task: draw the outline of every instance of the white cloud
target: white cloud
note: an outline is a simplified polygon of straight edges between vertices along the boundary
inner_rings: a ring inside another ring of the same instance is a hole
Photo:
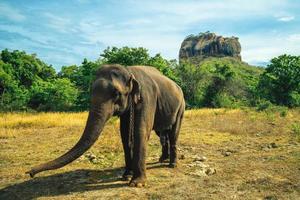
[[[47,26],[48,26],[56,30],[57,31],[64,33],[69,33],[78,31],[75,29],[77,28],[72,28],[75,26],[72,23],[71,19],[66,17],[61,17],[48,12],[43,14],[48,18],[48,21]]]
[[[254,64],[260,62],[269,62],[271,58],[284,54],[299,55],[300,49],[300,34],[294,34],[290,35],[282,34],[266,34],[260,33],[262,34],[253,34],[240,37],[240,41],[242,45],[242,59],[247,62]]]
[[[121,23],[121,25],[126,26],[131,26],[144,25],[151,24],[152,22],[152,20],[150,19],[144,18],[140,18],[138,19],[134,19],[126,21]]]
[[[19,10],[10,6],[11,5],[2,2],[1,4],[0,2],[0,16],[4,17],[5,18],[10,20],[19,22],[20,21],[24,21],[26,19],[25,15],[21,14]]]
[[[278,21],[287,22],[294,20],[296,18],[293,16],[281,16],[283,17],[278,17],[277,19]]]
[[[47,45],[48,43],[49,38],[48,35],[41,33],[37,32],[33,32],[26,29],[20,26],[14,25],[8,25],[0,24],[0,30],[3,30],[7,32],[20,34],[22,36],[26,38],[28,38],[35,42],[43,45]]]
[[[292,34],[288,36],[287,40],[291,42],[298,42],[298,47],[300,44],[300,34]]]
[[[99,44],[83,44],[79,42],[75,42],[72,44],[65,43],[62,41],[58,42],[56,42],[60,40],[54,35],[50,34],[45,34],[38,32],[33,32],[23,28],[19,26],[11,25],[1,25],[0,23],[0,30],[4,30],[4,31],[12,33],[16,33],[20,35],[18,41],[23,40],[27,40],[26,44],[31,46],[32,47],[39,49],[41,48],[53,51],[62,51],[71,55],[71,54],[75,54],[79,55],[85,52],[92,53],[92,49],[88,46],[94,45],[95,46],[99,46]],[[18,42],[14,42],[8,46],[11,48],[12,45],[15,46],[14,49],[19,49],[15,47],[21,46]]]
[[[105,48],[107,46],[115,46],[120,47],[124,46],[137,47],[143,47],[149,49],[150,54],[161,53],[168,58],[172,59],[177,57],[181,42],[184,36],[179,34],[175,31],[169,30],[164,33],[165,29],[160,29],[160,26],[156,26],[149,20],[140,19],[138,20],[130,20],[116,24],[104,24],[98,21],[88,21],[82,20],[79,24],[78,28],[82,37],[85,39],[84,43],[88,44],[92,44],[101,43],[101,48]]]
[[[163,19],[165,15],[171,23],[178,22],[176,23],[187,24],[201,21],[210,20],[216,20],[239,19],[246,18],[250,16],[261,16],[274,15],[286,5],[286,1],[274,1],[271,3],[267,1],[256,0],[246,1],[240,0],[236,0],[226,1],[226,4],[223,0],[207,1],[209,0],[197,1],[158,1],[152,0],[154,1],[142,1],[138,2],[134,1],[132,3],[136,9],[147,13],[152,12],[156,13],[158,15],[150,17],[156,18],[156,16],[161,16]]]

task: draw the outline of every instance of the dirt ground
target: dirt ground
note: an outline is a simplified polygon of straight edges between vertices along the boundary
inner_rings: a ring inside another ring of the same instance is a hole
[[[0,199],[154,199],[259,199],[271,200],[282,199],[300,199],[300,110],[294,110],[275,112],[259,112],[247,110],[201,109],[186,112],[179,139],[179,163],[176,169],[167,168],[167,163],[161,164],[157,162],[160,155],[160,144],[157,136],[153,133],[148,144],[147,171],[147,186],[143,188],[134,188],[128,187],[128,183],[120,180],[124,164],[122,148],[118,129],[119,121],[113,118],[106,126],[99,140],[88,152],[72,163],[62,169],[40,173],[32,179],[24,173],[33,166],[55,158],[70,149],[80,137],[86,121],[87,113],[48,113],[28,114],[24,113],[0,114]]]

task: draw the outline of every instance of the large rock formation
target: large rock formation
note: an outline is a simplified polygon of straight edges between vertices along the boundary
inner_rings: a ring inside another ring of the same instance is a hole
[[[232,57],[237,59],[241,61],[241,56],[240,54],[241,50],[241,46],[239,42],[237,37],[233,37],[225,38],[227,37],[218,36],[214,33],[207,32],[205,33],[201,33],[198,35],[190,35],[182,42],[179,54],[179,61],[187,60],[193,63],[197,64],[207,57]]]

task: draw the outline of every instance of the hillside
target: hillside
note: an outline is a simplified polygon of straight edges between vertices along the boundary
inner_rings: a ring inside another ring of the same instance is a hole
[[[250,110],[202,109],[186,111],[179,139],[179,166],[175,169],[168,168],[167,163],[161,164],[157,163],[160,153],[160,145],[157,137],[153,132],[148,145],[147,167],[148,181],[148,186],[144,188],[134,188],[128,187],[128,183],[120,180],[123,169],[124,162],[120,136],[118,129],[119,121],[115,119],[109,121],[97,143],[81,158],[61,169],[42,173],[33,179],[24,173],[36,164],[52,159],[65,152],[74,145],[80,136],[85,124],[87,113],[37,113],[0,114],[0,199],[145,199],[266,199],[300,199],[300,172],[299,168],[300,156],[300,110],[294,110],[278,112],[257,112]]]
[[[213,57],[204,59],[196,65],[189,62],[183,62],[179,68],[180,79],[182,80],[181,84],[189,107],[229,107],[231,108],[243,106],[252,106],[255,98],[257,85],[261,74],[264,70],[263,68],[255,67],[231,57],[223,57],[221,58]]]
[[[226,65],[230,66],[232,70],[236,73],[236,75],[246,81],[250,81],[254,79],[258,80],[259,76],[264,70],[264,68],[259,67],[251,65],[248,64],[248,63],[241,61],[238,60],[231,57],[215,58],[217,57],[209,57],[198,63],[198,66],[201,67],[207,68],[209,70],[210,67],[212,72],[213,70],[214,72],[216,64],[217,65]]]

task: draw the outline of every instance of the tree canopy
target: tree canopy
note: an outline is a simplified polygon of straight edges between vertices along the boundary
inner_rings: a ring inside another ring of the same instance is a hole
[[[272,59],[270,64],[267,67],[262,75],[261,75],[259,87],[259,93],[261,97],[266,99],[276,104],[281,105],[289,106],[291,107],[300,106],[300,56],[282,55]]]
[[[29,110],[44,111],[73,111],[88,110],[90,99],[90,88],[95,76],[95,72],[104,64],[120,64],[125,66],[138,65],[152,66],[156,68],[168,77],[176,82],[183,90],[188,107],[227,107],[256,106],[261,100],[268,101],[274,104],[294,107],[300,105],[300,56],[283,55],[272,59],[269,65],[265,69],[252,66],[234,59],[228,58],[208,58],[197,65],[187,62],[177,63],[176,60],[168,60],[164,58],[159,54],[152,56],[149,54],[147,49],[141,47],[137,48],[124,47],[120,48],[114,47],[107,47],[100,56],[98,60],[94,61],[90,61],[86,59],[79,65],[62,66],[60,71],[56,72],[52,66],[47,64],[42,61],[34,54],[28,54],[23,51],[14,51],[2,50],[0,54],[0,111],[7,111]]]

